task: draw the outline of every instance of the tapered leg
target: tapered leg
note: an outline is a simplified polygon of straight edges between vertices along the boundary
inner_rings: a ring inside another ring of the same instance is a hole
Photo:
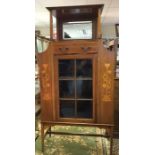
[[[42,122],[41,127],[41,141],[42,147],[41,145],[42,149],[42,152],[44,152],[44,124]]]
[[[110,155],[112,155],[113,149],[113,126],[110,131],[111,131],[110,134]]]
[[[51,138],[51,124],[49,130],[50,131],[50,135],[49,135]]]

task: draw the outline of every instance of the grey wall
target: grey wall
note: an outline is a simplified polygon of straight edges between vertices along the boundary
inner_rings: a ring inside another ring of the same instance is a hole
[[[115,25],[103,25],[102,28],[102,34],[103,38],[116,38]]]

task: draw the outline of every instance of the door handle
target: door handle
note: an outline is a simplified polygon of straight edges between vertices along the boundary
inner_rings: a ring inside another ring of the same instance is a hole
[[[59,48],[60,51],[63,52],[67,51],[69,48],[65,47],[66,48]]]
[[[92,48],[90,47],[81,47],[81,49],[85,52],[86,52]]]

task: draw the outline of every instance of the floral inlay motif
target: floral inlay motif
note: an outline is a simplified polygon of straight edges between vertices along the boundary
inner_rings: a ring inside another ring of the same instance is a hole
[[[105,101],[111,101],[112,99],[112,80],[111,76],[112,72],[111,68],[111,64],[108,63],[104,64],[105,70],[105,71],[102,78],[103,78],[102,88],[103,87],[104,88],[104,92],[102,100]]]
[[[48,71],[49,67],[48,64],[42,64],[41,73],[42,88],[42,90],[43,94],[42,92],[43,100],[49,100],[50,98],[50,79]]]

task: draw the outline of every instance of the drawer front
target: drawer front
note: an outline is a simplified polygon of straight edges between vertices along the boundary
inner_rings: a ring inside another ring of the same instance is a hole
[[[75,53],[79,52],[77,48],[72,46],[55,46],[54,49],[54,53],[57,54],[68,54]]]
[[[97,46],[83,45],[78,45],[72,46],[62,45],[58,46],[59,45],[55,46],[54,47],[54,54],[71,54],[78,53],[82,54],[91,53],[96,53],[98,52],[98,48]]]

